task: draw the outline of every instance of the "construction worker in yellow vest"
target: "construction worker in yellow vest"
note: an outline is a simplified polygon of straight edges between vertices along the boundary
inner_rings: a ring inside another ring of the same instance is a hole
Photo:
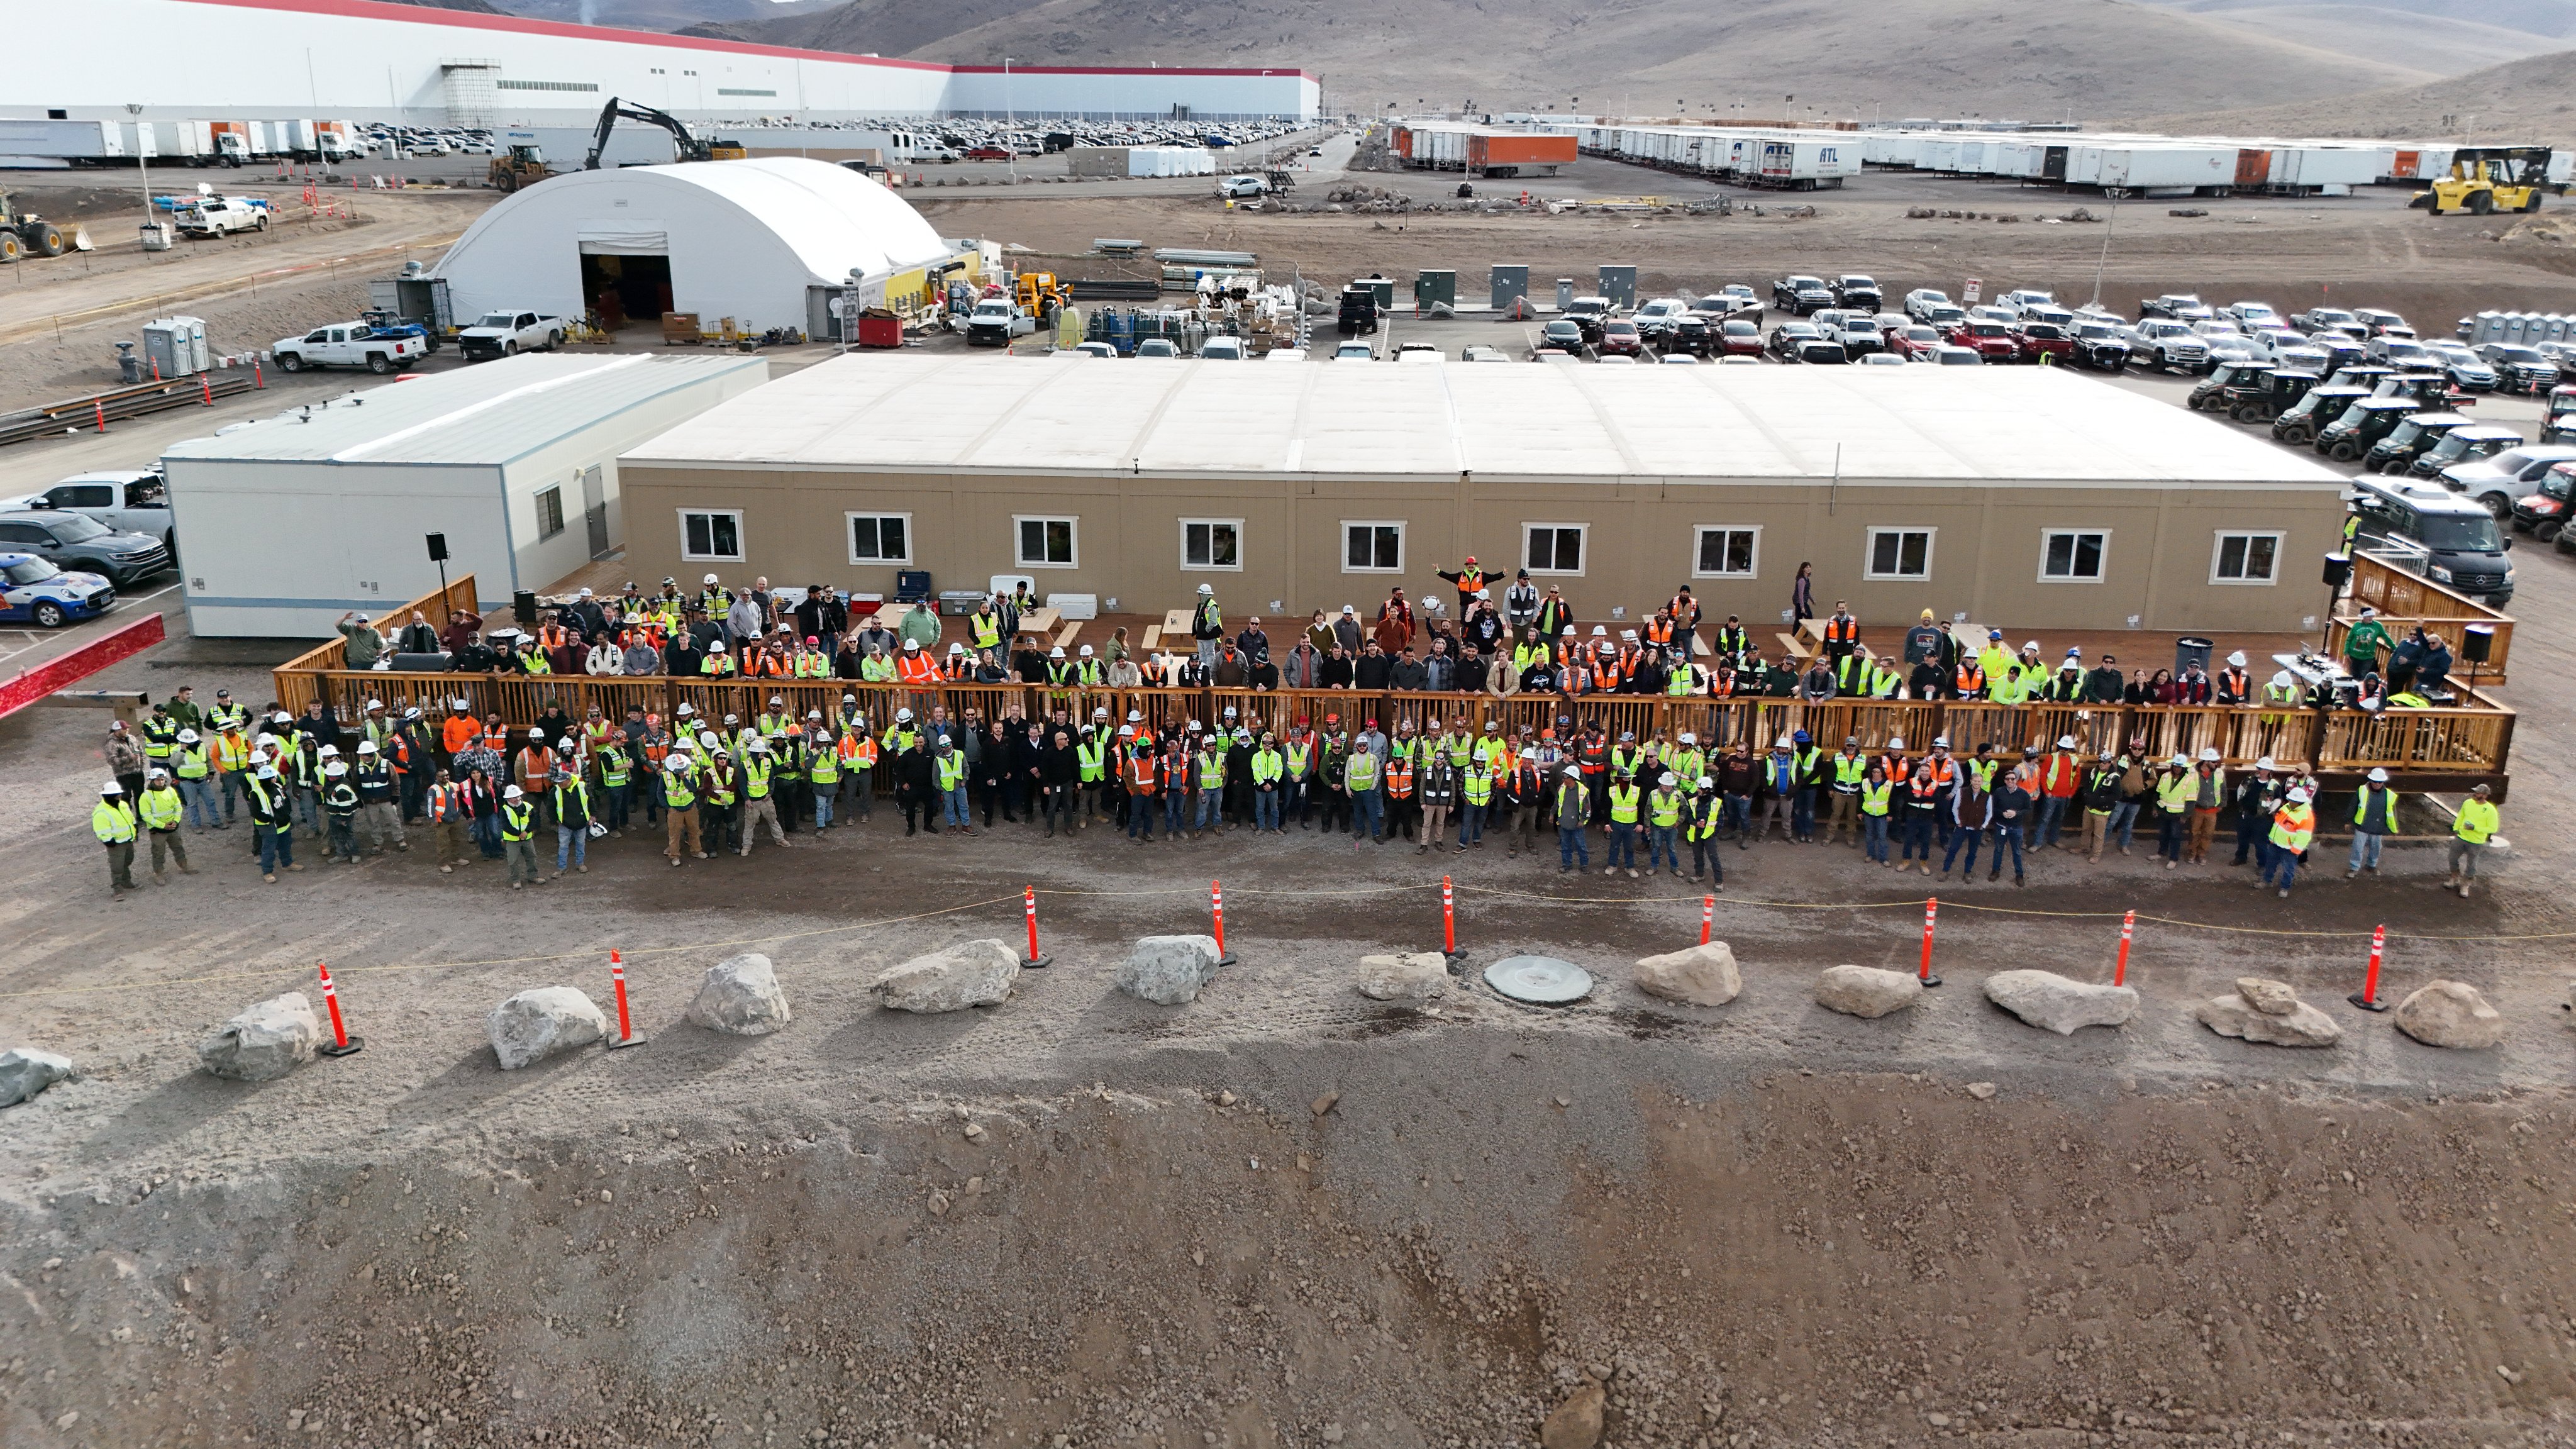
[[[1608,809],[1611,839],[1604,875],[1612,874],[1620,868],[1623,860],[1631,878],[1638,878],[1634,849],[1635,838],[1641,822],[1640,814],[1643,792],[1627,771],[1614,766],[1614,776],[1607,788]]]
[[[156,885],[166,885],[164,856],[174,858],[181,874],[192,875],[196,873],[188,862],[180,828],[185,810],[180,794],[164,769],[156,767],[149,771],[146,785],[135,806],[140,825],[150,838],[152,872]]]
[[[184,728],[177,734],[170,766],[177,782],[176,791],[184,802],[183,811],[186,823],[210,829],[219,823],[214,783],[215,765],[213,743],[205,740],[193,728]]]
[[[741,759],[742,789],[745,805],[738,855],[747,857],[761,824],[765,821],[779,846],[786,849],[789,844],[778,817],[775,792],[778,763],[768,739],[756,736],[750,741]]]
[[[2274,884],[2276,875],[2279,897],[2288,898],[2297,866],[2313,839],[2316,820],[2309,789],[2301,785],[2290,790],[2284,802],[2274,813],[2262,875],[2256,884],[2257,889]]]
[[[1716,841],[1724,813],[1724,801],[1714,777],[1704,775],[1696,780],[1697,791],[1686,801],[1683,836],[1694,848],[1694,870],[1691,878],[1695,883],[1714,875],[1713,889],[1722,888],[1723,878],[1722,860],[1716,848]]]
[[[901,754],[911,751],[919,737],[919,730],[914,726],[914,714],[908,707],[897,711],[895,721],[885,733],[882,740],[885,750],[891,754]]]
[[[1647,871],[1652,872],[1660,859],[1672,875],[1679,877],[1678,854],[1678,833],[1685,808],[1685,797],[1679,786],[1679,777],[1670,770],[1658,774],[1656,787],[1647,799],[1649,851]]]
[[[1862,828],[1858,818],[1858,807],[1862,786],[1869,769],[1868,759],[1859,751],[1857,737],[1847,736],[1843,745],[1830,762],[1831,814],[1825,844],[1832,845],[1847,829],[1853,834],[1856,846],[1862,843]]]
[[[1256,834],[1266,829],[1272,833],[1281,833],[1286,761],[1273,734],[1265,730],[1249,763],[1253,784],[1254,826]]]
[[[1862,782],[1859,797],[1859,808],[1862,819],[1863,841],[1866,857],[1883,867],[1889,864],[1889,832],[1894,782],[1888,778],[1882,763],[1872,761]]]
[[[253,769],[252,745],[240,722],[224,726],[214,741],[214,758],[220,783],[223,811],[217,829],[228,828],[236,814],[239,800],[247,794],[248,772]]]
[[[1490,814],[1493,795],[1494,772],[1482,751],[1469,763],[1461,778],[1461,798],[1458,812],[1459,834],[1457,850],[1462,852],[1471,848],[1481,848],[1484,827]]]
[[[2177,754],[2158,772],[2154,785],[2158,809],[2159,838],[2158,853],[2165,861],[2165,869],[2175,869],[2180,862],[2188,823],[2188,814],[2199,794],[2201,781],[2188,755]]]
[[[2479,860],[2489,847],[2500,825],[2499,809],[2491,800],[2491,786],[2482,783],[2473,787],[2471,795],[2463,801],[2454,819],[2454,837],[2449,850],[2449,877],[2444,888],[2456,891],[2464,899],[2469,896],[2476,879]]]
[[[831,741],[818,722],[812,731],[815,742],[806,764],[815,828],[818,834],[832,826],[834,807],[840,786],[842,767],[837,741]]]
[[[668,835],[666,854],[674,867],[680,866],[683,850],[699,859],[707,859],[702,840],[695,778],[698,766],[695,754],[675,749],[662,762],[661,776]]]
[[[1074,743],[1077,779],[1084,803],[1082,825],[1086,825],[1106,808],[1101,799],[1108,775],[1108,741],[1101,731],[1105,728],[1105,720],[1099,728],[1086,728]]]
[[[853,794],[857,818],[863,820],[871,818],[875,778],[873,772],[879,758],[879,745],[871,733],[865,715],[856,715],[845,724],[837,745],[842,775],[846,788]]]

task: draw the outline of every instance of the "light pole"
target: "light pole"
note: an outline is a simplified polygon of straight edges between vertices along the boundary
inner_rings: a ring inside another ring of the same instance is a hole
[[[125,108],[136,120],[136,151],[146,212],[146,228],[154,225],[157,220],[153,213],[148,174],[148,155],[153,143],[147,128],[151,124],[140,119],[145,108],[141,103],[126,103]]]
[[[2097,263],[2097,271],[2090,306],[2098,309],[2101,303],[2102,286],[2118,207],[2122,195],[2127,189],[2125,172],[2118,187],[2106,186],[2110,204],[2105,223],[2104,239]]]
[[[1003,63],[1006,115],[1005,148],[1009,153],[1006,163],[1011,182],[1016,185],[1016,137],[1012,134],[1016,128],[1015,110],[1012,104],[1010,77],[1011,58],[1006,55]]]

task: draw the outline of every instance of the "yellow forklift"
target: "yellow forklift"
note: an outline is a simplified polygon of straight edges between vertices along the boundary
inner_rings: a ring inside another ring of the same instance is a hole
[[[2563,193],[2565,188],[2546,179],[2553,151],[2546,146],[2513,146],[2505,147],[2462,147],[2455,151],[2449,173],[2412,197],[2410,207],[2440,215],[2538,211],[2543,191]]]

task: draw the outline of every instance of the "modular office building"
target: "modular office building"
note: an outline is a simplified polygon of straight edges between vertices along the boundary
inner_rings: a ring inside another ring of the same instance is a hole
[[[507,610],[514,590],[540,588],[615,550],[624,536],[617,454],[766,380],[768,363],[757,357],[529,354],[388,385],[168,448],[163,455],[177,528],[188,544],[182,572],[191,630],[198,635],[327,638],[344,611],[376,612],[438,589],[442,570],[428,558],[426,535],[444,535],[450,577],[475,574],[482,611]]]
[[[630,554],[637,576],[764,575],[893,596],[896,569],[929,570],[937,587],[973,587],[998,574],[1033,573],[1041,593],[1092,594],[1106,611],[1160,613],[1210,583],[1237,614],[1373,606],[1395,584],[1423,599],[1470,553],[1504,582],[1522,566],[1589,620],[1634,619],[1687,583],[1711,614],[1775,628],[1801,562],[1813,562],[1820,610],[1844,596],[1866,620],[1911,621],[1924,608],[1998,624],[2087,630],[2294,631],[2320,606],[2312,561],[2333,547],[2343,511],[2337,472],[2170,405],[2063,369],[1471,366],[853,355],[808,369],[699,415],[622,458]]]

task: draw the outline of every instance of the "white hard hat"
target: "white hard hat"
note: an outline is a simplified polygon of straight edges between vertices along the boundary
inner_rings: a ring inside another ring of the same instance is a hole
[[[2169,762],[2172,766],[2188,768],[2192,760],[2185,754],[2176,753]]]
[[[2075,747],[2076,742],[2071,735],[2062,735],[2057,741],[2057,749],[2071,749]]]
[[[322,767],[322,774],[327,777],[338,777],[346,773],[348,767],[343,763],[336,760]]]
[[[577,739],[572,735],[567,734],[558,740],[558,747],[566,749],[575,749],[579,747]]]
[[[1787,749],[1791,747],[1792,742],[1789,737],[1784,735],[1775,740],[1774,749]]]
[[[709,572],[704,577],[703,582],[708,585],[714,585],[718,583],[718,577],[715,573]]]
[[[1569,766],[1562,771],[1563,778],[1580,780],[1581,775],[1580,767]]]
[[[1902,735],[1890,736],[1889,745],[1890,749],[1900,749],[1904,748],[1904,741]]]
[[[377,746],[371,741],[362,741],[357,747],[357,754],[366,755],[379,753]]]
[[[1946,749],[1950,747],[1950,741],[1946,735],[1935,736],[1931,746],[1936,749]]]
[[[2292,674],[2287,669],[2277,672],[2270,682],[2275,687],[2289,687],[2295,682]]]
[[[468,699],[460,697],[452,700],[450,707],[452,711],[461,712],[469,710],[472,706]]]
[[[1079,646],[1078,650],[1079,656],[1085,658],[1089,658],[1094,656],[1094,647],[1086,644]]]
[[[2204,747],[2199,755],[2199,761],[2209,763],[2218,763],[2222,758],[2220,752],[2214,747]]]
[[[684,701],[677,706],[675,713],[675,718],[688,716],[695,713],[693,704]]]
[[[716,735],[711,732],[701,732],[697,738],[701,748],[714,749],[718,747],[719,741]]]
[[[101,791],[102,795],[116,796],[125,793],[122,784],[115,780],[108,780],[102,787]]]
[[[335,758],[340,752],[336,746],[327,744],[320,747],[317,757],[325,759]]]
[[[1051,649],[1049,657],[1052,659],[1062,659],[1066,657],[1064,649],[1060,646],[1056,646]]]
[[[1698,782],[1698,787],[1704,789],[1714,788],[1716,783],[1713,777],[1703,775]]]
[[[748,750],[765,753],[769,750],[765,737],[755,736],[749,741]]]
[[[715,653],[727,652],[727,642],[719,638],[711,640],[708,646],[708,652]]]
[[[183,729],[176,737],[178,742],[184,744],[190,744],[197,743],[201,737],[192,729]]]
[[[520,786],[514,784],[505,788],[504,799],[519,799],[524,797],[524,791]]]
[[[1677,778],[1671,771],[1666,771],[1659,774],[1657,782],[1659,786],[1667,788],[1674,786],[1677,782]]]
[[[1197,593],[1204,595],[1212,595],[1213,591],[1212,586],[1203,582],[1197,588]]]
[[[2234,651],[2227,658],[2226,663],[2234,667],[2244,667],[2247,663],[2247,656],[2241,651]]]
[[[2027,641],[2022,647],[2024,652],[2035,652],[2039,650],[2041,646],[2037,640]]]
[[[2376,767],[2369,771],[2366,778],[2369,783],[2380,784],[2388,783],[2390,777],[2385,769]]]
[[[896,714],[896,723],[907,723],[913,719],[913,712],[908,708],[899,708]]]
[[[913,652],[918,652],[920,645],[918,640],[906,639],[904,644],[905,650]]]
[[[2304,787],[2295,787],[2288,792],[2288,800],[2293,803],[2307,804],[2311,798],[2311,792]]]
[[[1129,723],[1135,723],[1142,722],[1143,718],[1141,711],[1131,709],[1127,714],[1126,718]]]
[[[1685,745],[1692,745],[1696,743],[1695,732],[1685,731],[1678,736],[1678,743]]]
[[[2278,768],[2273,758],[2269,754],[2259,758],[2255,765],[2257,769],[2263,771],[2272,771]]]
[[[959,642],[952,642],[948,648],[948,655],[962,655],[966,652],[964,644]]]

